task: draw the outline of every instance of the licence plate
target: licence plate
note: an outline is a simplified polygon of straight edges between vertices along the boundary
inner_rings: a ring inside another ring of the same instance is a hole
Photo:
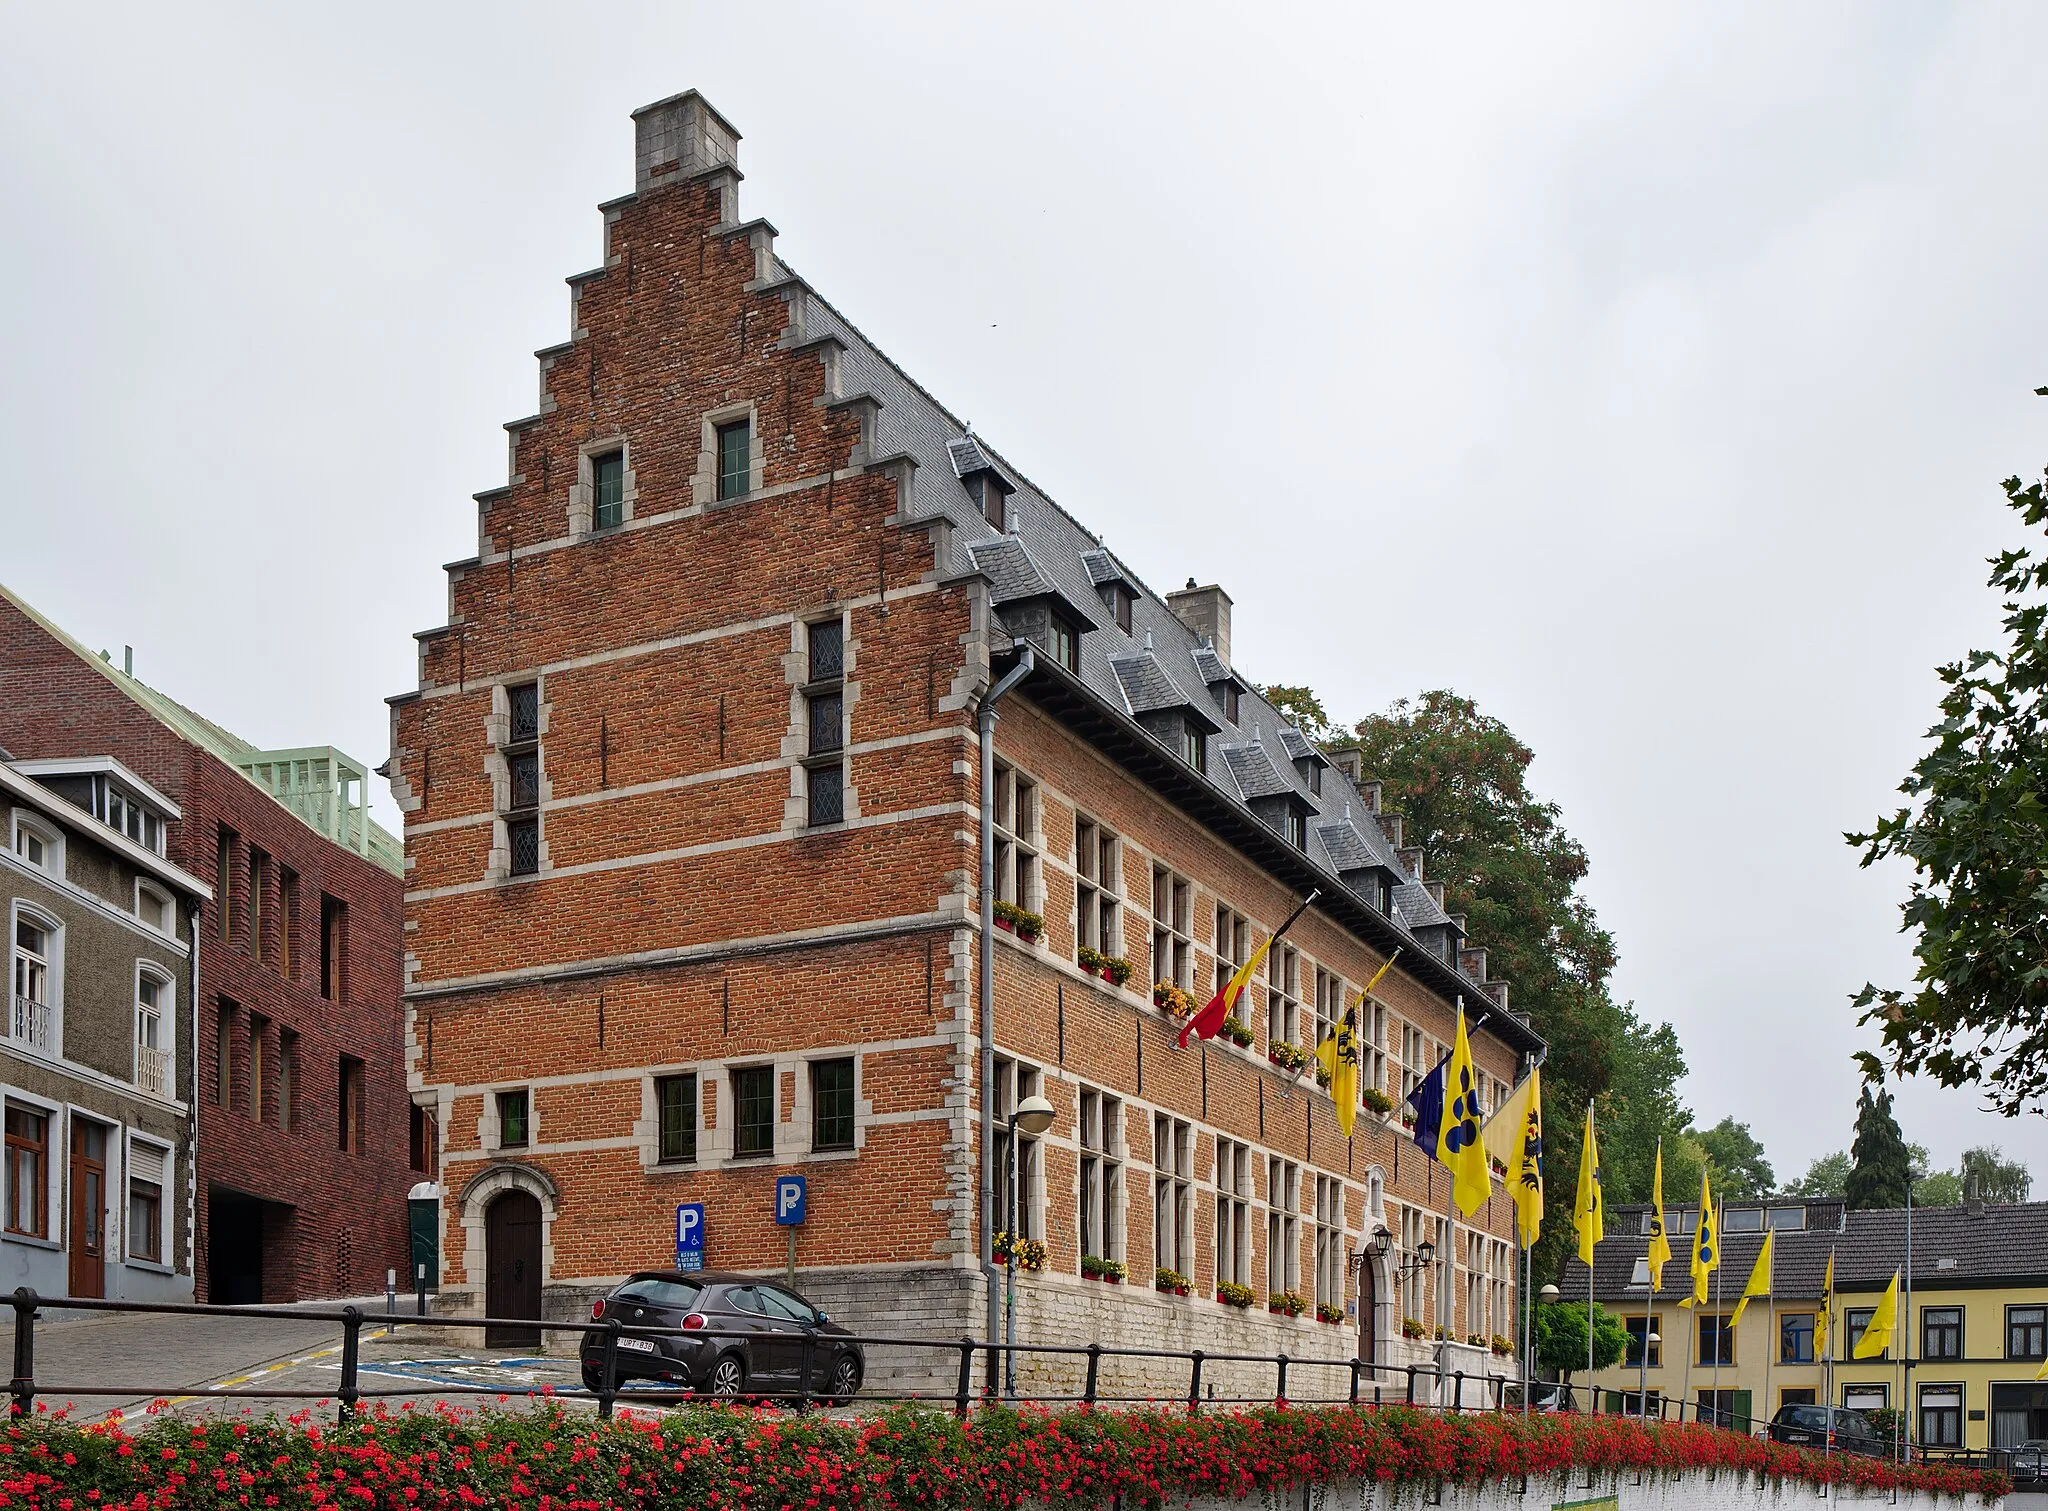
[[[635,1338],[621,1338],[616,1341],[619,1348],[640,1352],[651,1353],[656,1351],[656,1344],[654,1340]]]

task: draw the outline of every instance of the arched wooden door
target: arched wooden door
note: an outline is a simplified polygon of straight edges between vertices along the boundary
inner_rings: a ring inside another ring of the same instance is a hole
[[[1356,1357],[1367,1365],[1376,1362],[1376,1284],[1374,1260],[1369,1252],[1361,1257],[1359,1273],[1357,1329],[1358,1333]]]
[[[535,1196],[515,1189],[493,1199],[486,1212],[486,1316],[495,1319],[541,1319],[541,1207]],[[486,1328],[486,1347],[538,1347],[542,1339],[538,1329],[512,1325]]]

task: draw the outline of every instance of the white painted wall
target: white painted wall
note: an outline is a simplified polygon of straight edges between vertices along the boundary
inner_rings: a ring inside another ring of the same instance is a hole
[[[1988,1505],[2007,1511],[2048,1498],[2014,1496],[2002,1502],[1965,1501],[1925,1494],[1888,1494],[1833,1487],[1825,1497],[1810,1486],[1722,1473],[1711,1480],[1701,1473],[1663,1477],[1598,1476],[1593,1483],[1581,1472],[1568,1482],[1531,1480],[1525,1494],[1516,1486],[1490,1486],[1475,1490],[1446,1486],[1439,1501],[1431,1488],[1413,1486],[1393,1488],[1353,1480],[1266,1497],[1261,1511],[1412,1511],[1440,1506],[1445,1511],[1660,1511],[1756,1511],[1763,1505],[1775,1511],[1824,1510],[1835,1506],[1896,1507],[1901,1511],[1956,1511]],[[1261,1502],[1202,1498],[1191,1503],[1187,1511],[1253,1511]]]

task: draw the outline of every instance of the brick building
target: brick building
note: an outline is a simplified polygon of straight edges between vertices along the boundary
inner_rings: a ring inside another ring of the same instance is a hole
[[[427,1173],[433,1139],[405,1092],[399,1000],[402,910],[399,843],[371,822],[366,808],[368,771],[331,748],[263,751],[185,708],[76,642],[18,597],[0,587],[0,744],[33,770],[52,771],[86,756],[111,756],[179,810],[163,824],[164,855],[214,890],[200,910],[196,991],[180,984],[179,1044],[197,1048],[196,1281],[199,1299],[245,1303],[380,1292],[388,1267],[407,1272],[407,1189]]]
[[[1540,1047],[1377,801],[1377,784],[1304,740],[1230,668],[1230,599],[1214,586],[1160,595],[894,364],[778,257],[772,226],[740,217],[736,132],[693,92],[638,111],[635,192],[604,205],[601,264],[570,279],[572,339],[540,352],[540,409],[510,424],[510,480],[476,497],[479,554],[449,567],[449,622],[419,636],[419,688],[393,699],[392,783],[406,814],[409,1084],[444,1136],[443,1291],[494,1316],[574,1316],[622,1274],[673,1262],[676,1204],[706,1202],[710,1265],[780,1269],[769,1191],[777,1171],[809,1179],[798,1284],[853,1326],[979,1333],[987,1323],[981,1119],[1041,1091],[1058,1109],[1049,1134],[1020,1144],[1022,1231],[1048,1245],[1046,1266],[1020,1283],[1023,1335],[1407,1360],[1403,1319],[1437,1325],[1429,1276],[1402,1267],[1426,1237],[1453,1263],[1454,1336],[1511,1332],[1514,1251],[1505,1196],[1444,1244],[1442,1173],[1371,1113],[1347,1142],[1314,1078],[1282,1067],[1398,946],[1402,958],[1369,1005],[1371,1082],[1397,1100],[1440,1056],[1462,996],[1491,1102]],[[1205,997],[1312,888],[1321,892],[1252,993],[1250,1045],[1174,1046],[1175,1017],[1153,1005],[1155,981]],[[978,1011],[982,692],[1028,661],[994,732],[990,852],[996,898],[1044,918],[1040,938],[1005,928],[993,941],[993,1083],[984,1087]],[[1270,1315],[1266,1296],[1291,1290],[1342,1321]],[[1124,986],[1081,966],[1083,948],[1131,966]],[[1131,1284],[1084,1278],[1083,1258],[1124,1263]],[[1157,1268],[1189,1276],[1188,1298],[1154,1289]],[[1214,1299],[1226,1280],[1257,1298],[1245,1312]],[[1374,1260],[1365,1241],[1384,1225],[1397,1251]]]

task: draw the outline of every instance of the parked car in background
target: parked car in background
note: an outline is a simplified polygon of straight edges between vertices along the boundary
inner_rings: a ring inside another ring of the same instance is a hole
[[[2030,1439],[2003,1451],[2003,1465],[1998,1464],[1998,1455],[1994,1454],[1993,1467],[2004,1467],[2016,1485],[2035,1486],[2048,1479],[2048,1439]]]
[[[1815,1404],[1794,1404],[1781,1407],[1769,1424],[1768,1435],[1772,1441],[1813,1449],[1875,1457],[1891,1457],[1893,1445],[1878,1431],[1865,1412],[1844,1408],[1832,1408]]]
[[[716,1398],[812,1398],[844,1405],[858,1392],[865,1375],[864,1353],[849,1333],[795,1291],[771,1281],[719,1272],[646,1271],[637,1273],[592,1308],[593,1323],[616,1319],[622,1328],[675,1329],[674,1335],[639,1337],[623,1332],[615,1342],[614,1384],[647,1379]],[[599,1390],[606,1330],[593,1327],[584,1334],[579,1352],[585,1387]],[[806,1358],[810,1365],[808,1384],[803,1373]]]

